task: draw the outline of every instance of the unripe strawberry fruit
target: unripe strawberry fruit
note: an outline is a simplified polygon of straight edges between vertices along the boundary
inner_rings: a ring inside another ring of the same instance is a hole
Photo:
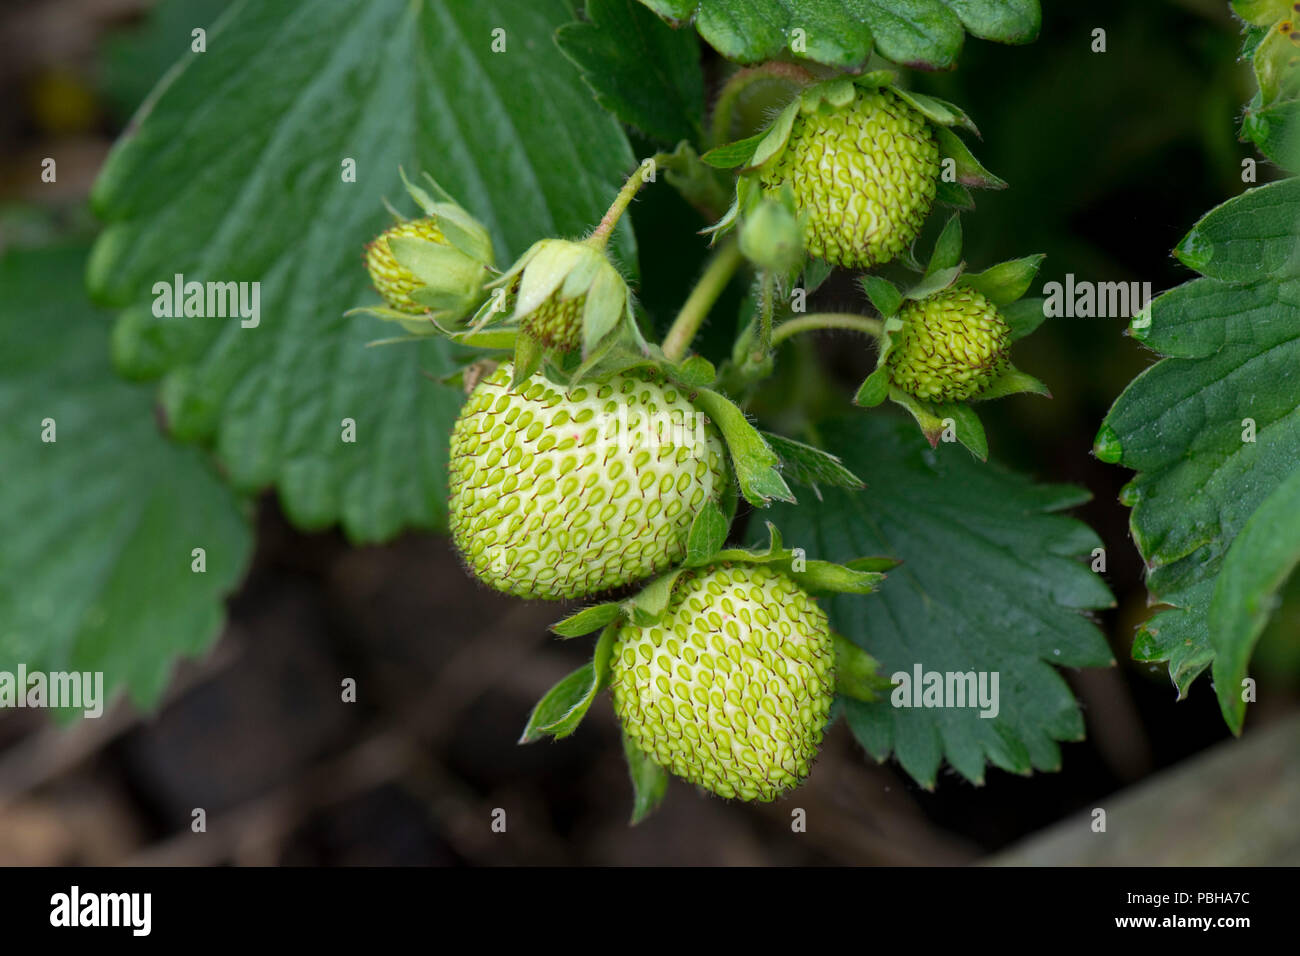
[[[775,162],[761,170],[761,183],[771,192],[789,183],[804,221],[805,243],[810,254],[847,268],[866,268],[891,261],[918,235],[934,200],[939,169],[939,149],[936,137],[923,115],[888,89],[859,89],[853,101],[839,110],[827,107],[797,116],[783,151]]]
[[[548,348],[560,351],[575,351],[582,345],[582,318],[587,299],[585,295],[570,299],[561,299],[557,292],[521,320],[521,327]]]
[[[453,540],[473,572],[493,588],[525,598],[564,599],[594,594],[653,575],[682,560],[691,523],[706,501],[719,499],[728,480],[721,437],[678,387],[658,383],[650,373],[616,375],[601,384],[583,384],[566,391],[538,373],[510,391],[512,365],[504,363],[474,388],[453,430],[450,453],[450,524]]]
[[[679,582],[661,623],[647,628],[625,623],[612,653],[613,704],[626,732],[651,759],[664,768],[723,797],[768,802],[807,776],[820,744],[834,694],[834,648],[826,615],[807,594],[787,576],[759,565],[722,565]]]
[[[396,310],[413,314],[422,314],[427,308],[411,299],[410,293],[424,284],[410,270],[400,265],[394,257],[388,244],[389,238],[406,237],[426,240],[442,245],[449,244],[433,218],[423,218],[404,221],[388,229],[366,246],[366,265],[373,285],[389,306]]]
[[[970,288],[952,287],[919,300],[909,300],[897,314],[904,326],[893,334],[891,349],[886,358],[891,381],[903,391],[924,401],[959,402],[977,396],[1007,367],[1010,333],[1006,322],[993,303],[982,294]]]

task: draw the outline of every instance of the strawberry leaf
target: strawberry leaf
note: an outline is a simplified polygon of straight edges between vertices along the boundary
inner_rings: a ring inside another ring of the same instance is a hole
[[[742,62],[755,62],[792,55],[835,67],[850,68],[865,65],[874,48],[885,58],[904,65],[927,69],[946,69],[954,66],[967,32],[977,37],[1008,43],[1029,43],[1038,35],[1041,19],[1038,0],[842,0],[833,4],[822,0],[640,0],[668,20],[681,24],[692,19],[701,36],[724,56]]]
[[[691,30],[674,30],[635,0],[586,0],[586,21],[563,25],[556,33],[556,41],[562,51],[580,70],[599,103],[626,124],[659,141],[674,144],[684,139],[699,140],[705,99],[698,40]]]
[[[597,223],[635,161],[617,122],[602,110],[553,42],[553,32],[573,15],[565,1],[351,0],[306,5],[289,0],[238,2],[208,32],[206,53],[187,55],[166,78],[107,161],[91,197],[105,225],[87,273],[94,295],[125,310],[114,331],[114,360],[131,377],[161,378],[161,394],[172,433],[212,446],[231,481],[243,492],[275,486],[287,515],[300,527],[317,528],[338,522],[355,541],[385,540],[406,527],[442,529],[446,524],[447,436],[463,394],[429,379],[453,373],[463,353],[440,339],[364,348],[385,333],[380,320],[342,313],[378,301],[360,261],[362,247],[390,221],[381,201],[388,198],[412,215],[397,169],[428,171],[490,229],[502,264],[545,235],[579,235]],[[233,318],[157,318],[152,311],[154,283],[170,283],[177,274],[198,282],[260,282],[260,323],[250,328]],[[620,227],[614,240],[621,263],[636,264],[630,228]],[[354,423],[353,441],[342,440],[345,419]]]
[[[1082,739],[1085,724],[1068,687],[1053,666],[1105,666],[1114,663],[1104,637],[1082,612],[1113,603],[1105,584],[1078,558],[1101,544],[1095,533],[1077,521],[1053,513],[1086,501],[1086,492],[1070,486],[1039,485],[946,445],[932,450],[909,423],[870,415],[834,421],[822,429],[823,442],[868,483],[865,491],[828,490],[824,500],[773,509],[790,545],[805,548],[809,557],[841,562],[863,553],[888,553],[904,560],[870,597],[837,596],[825,602],[835,628],[880,662],[883,676],[914,671],[999,674],[998,715],[982,719],[978,707],[894,707],[892,693],[874,703],[844,700],[851,729],[878,761],[895,754],[906,771],[924,787],[933,787],[944,759],[969,781],[983,783],[986,762],[1016,773],[1060,768],[1059,741]]]
[[[1213,663],[1219,702],[1231,729],[1240,732],[1244,711],[1239,695],[1250,650],[1295,559],[1291,519],[1285,512],[1300,466],[1300,290],[1300,233],[1295,216],[1300,206],[1300,179],[1288,179],[1249,191],[1210,212],[1178,246],[1180,256],[1206,274],[1156,298],[1131,333],[1165,357],[1136,378],[1117,399],[1098,433],[1097,457],[1139,471],[1120,499],[1132,507],[1131,533],[1147,567],[1147,587],[1155,600],[1170,607],[1147,620],[1134,639],[1134,658],[1167,662],[1181,697],[1199,674]]]
[[[236,587],[252,554],[249,508],[224,485],[201,450],[173,444],[158,432],[151,389],[122,382],[110,367],[106,318],[85,300],[80,281],[85,265],[84,248],[10,252],[0,264],[0,455],[5,477],[0,514],[0,672],[101,671],[106,698],[124,689],[138,706],[157,704],[179,656],[203,654],[217,637],[224,619],[222,598]]]

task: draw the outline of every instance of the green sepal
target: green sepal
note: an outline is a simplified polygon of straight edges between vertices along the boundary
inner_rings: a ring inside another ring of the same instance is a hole
[[[516,338],[511,384],[511,389],[515,389],[522,383],[531,377],[541,366],[544,355],[542,343],[522,330],[518,330]]]
[[[534,742],[548,735],[558,739],[569,736],[576,730],[599,691],[608,685],[611,673],[611,658],[618,627],[616,622],[605,627],[597,643],[592,660],[565,677],[548,691],[535,706],[518,743],[523,744]]]
[[[978,188],[1001,189],[1007,188],[1008,184],[1003,180],[990,172],[976,159],[970,150],[956,134],[944,127],[939,126],[934,129],[942,158],[954,160],[957,181],[963,185]]]
[[[670,601],[673,589],[678,579],[687,569],[684,565],[653,580],[635,595],[623,603],[622,607],[625,615],[633,624],[643,627],[652,626],[660,621]]]
[[[684,564],[689,567],[701,563],[722,548],[725,543],[730,523],[718,505],[711,500],[707,500],[692,522],[688,535]]]
[[[553,633],[562,638],[575,638],[594,632],[621,618],[622,614],[622,606],[617,602],[607,602],[585,608],[554,624],[549,628]]]
[[[963,266],[959,264],[925,274],[918,282],[904,293],[904,298],[910,300],[921,300],[952,286],[962,274]]]
[[[942,127],[950,127],[957,126],[965,129],[979,137],[981,134],[974,122],[965,111],[948,101],[916,92],[899,88],[892,91],[933,123]]]
[[[853,400],[856,405],[866,408],[879,406],[890,394],[890,380],[887,367],[879,365],[864,381],[858,390]]]
[[[972,402],[988,401],[1020,393],[1031,393],[1041,395],[1048,398],[1052,397],[1050,390],[1045,384],[1036,378],[1012,366],[1009,367],[994,379],[979,393],[968,400]]]
[[[669,777],[667,772],[651,760],[637,744],[624,732],[622,736],[623,749],[634,793],[633,808],[629,823],[634,826],[644,820],[659,807],[665,795]]]
[[[962,260],[963,235],[959,213],[954,213],[944,226],[935,243],[929,262],[926,267],[922,280],[961,266]]]
[[[773,499],[795,504],[796,499],[778,471],[779,458],[737,406],[724,396],[709,389],[698,389],[693,402],[704,411],[718,428],[729,449],[735,475],[746,500],[757,507],[769,507]]]
[[[832,632],[835,655],[835,693],[868,703],[881,699],[892,687],[892,681],[879,673],[879,662],[873,657],[841,634]]]
[[[717,378],[717,370],[709,360],[699,355],[692,355],[672,369],[672,376],[679,384],[692,388],[707,387],[713,384]]]
[[[1011,341],[1013,342],[1025,337],[1038,328],[1046,320],[1045,301],[1041,296],[1019,300],[999,310],[1008,326]]]
[[[936,181],[935,203],[945,205],[963,211],[975,210],[976,206],[974,199],[968,188],[960,183],[945,181],[942,177]]]
[[[1019,300],[1026,294],[1037,275],[1045,256],[1044,254],[1037,254],[997,264],[979,273],[966,273],[959,278],[957,285],[971,288],[981,293],[1000,309]]]
[[[746,138],[713,148],[705,152],[700,158],[705,164],[720,169],[730,169],[740,167],[748,167],[758,146],[768,135],[767,130]]]
[[[881,316],[887,318],[897,313],[904,300],[903,294],[894,284],[880,276],[866,275],[861,278],[861,285],[870,302]]]
[[[986,461],[988,456],[987,440],[982,424],[974,411],[964,404],[933,404],[921,401],[895,387],[890,387],[890,399],[907,409],[913,416],[925,437],[932,447],[937,447],[946,430],[944,420],[952,420],[953,437],[982,461]]]

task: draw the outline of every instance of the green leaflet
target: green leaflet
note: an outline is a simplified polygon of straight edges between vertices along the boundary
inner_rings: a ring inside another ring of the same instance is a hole
[[[1300,469],[1300,286],[1300,263],[1296,259],[1300,182],[1292,178],[1249,191],[1211,211],[1178,246],[1179,257],[1206,274],[1166,293],[1152,302],[1148,321],[1133,324],[1133,335],[1166,357],[1138,376],[1117,399],[1097,434],[1097,456],[1140,472],[1124,489],[1122,501],[1131,506],[1133,538],[1148,567],[1147,586],[1156,601],[1172,606],[1147,620],[1134,639],[1133,656],[1139,660],[1169,661],[1171,677],[1183,696],[1196,676],[1213,664],[1221,707],[1230,726],[1239,731],[1244,712],[1239,689],[1250,651],[1271,610],[1268,596],[1281,585],[1290,566],[1287,516],[1279,512]]]
[[[1041,17],[1038,0],[839,0],[833,4],[822,0],[641,0],[644,4],[674,22],[693,20],[701,36],[725,57],[747,63],[791,55],[836,67],[850,68],[864,65],[874,48],[884,57],[906,66],[939,69],[953,67],[963,44],[965,33],[1000,42],[1027,43],[1038,35]]]
[[[316,528],[339,522],[355,541],[383,540],[408,527],[445,527],[447,433],[460,407],[461,392],[428,380],[455,371],[458,352],[442,340],[364,348],[385,333],[376,319],[342,313],[378,301],[359,260],[362,247],[390,221],[381,200],[406,200],[397,169],[427,170],[490,229],[502,263],[544,236],[581,234],[597,223],[635,161],[623,135],[552,41],[555,28],[572,19],[564,0],[455,2],[451,0],[349,0],[307,5],[288,0],[237,0],[207,35],[208,53],[188,54],[160,86],[137,126],[116,145],[92,192],[95,210],[106,223],[87,272],[96,297],[125,310],[114,332],[114,361],[130,377],[161,378],[161,397],[174,435],[213,446],[224,471],[240,491],[274,486],[287,513],[298,526]],[[178,274],[190,281],[260,282],[260,324],[249,329],[228,318],[155,318],[152,287]],[[622,226],[614,239],[619,260],[634,269],[636,257],[630,229]],[[505,24],[506,53],[492,52],[493,30]],[[204,157],[201,172],[175,159],[182,153]],[[345,418],[355,423],[355,443],[340,440]],[[347,162],[355,162],[355,182],[344,179]]]
[[[200,449],[174,445],[158,432],[151,389],[120,381],[109,364],[107,318],[87,303],[80,282],[86,259],[82,247],[9,253],[0,264],[0,457],[5,473],[0,518],[0,672],[102,671],[106,704],[124,690],[137,705],[151,708],[161,699],[178,657],[204,653],[218,636],[224,619],[223,598],[236,587],[251,557],[252,545],[248,504],[227,488]]]
[[[877,413],[829,423],[821,436],[867,484],[867,491],[826,490],[822,499],[773,508],[789,545],[805,548],[810,559],[844,560],[858,554],[890,554],[903,560],[871,597],[837,596],[825,601],[834,628],[878,660],[883,677],[921,665],[928,671],[999,673],[1000,705],[996,718],[981,718],[975,709],[922,709],[894,707],[887,692],[875,703],[845,700],[845,711],[855,735],[872,756],[881,761],[892,753],[921,786],[932,787],[945,760],[967,779],[982,783],[987,762],[1017,774],[1060,767],[1059,741],[1081,739],[1085,729],[1076,702],[1055,667],[1105,666],[1114,663],[1103,636],[1081,612],[1113,603],[1108,589],[1081,559],[1101,542],[1083,523],[1054,513],[1084,502],[1087,493],[1070,486],[1037,484],[943,444],[932,450],[911,424]]]

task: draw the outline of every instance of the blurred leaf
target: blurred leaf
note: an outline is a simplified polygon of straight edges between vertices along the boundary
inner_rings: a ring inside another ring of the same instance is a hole
[[[933,787],[944,758],[969,781],[983,782],[986,762],[1016,773],[1060,768],[1059,740],[1081,740],[1085,725],[1069,688],[1054,667],[1107,666],[1113,662],[1103,636],[1082,612],[1113,604],[1107,587],[1078,557],[1101,545],[1096,535],[1079,521],[1052,513],[1084,502],[1088,494],[1073,486],[1036,484],[1024,477],[973,460],[966,452],[944,446],[932,451],[909,424],[875,415],[836,421],[823,430],[824,439],[868,485],[866,492],[828,491],[824,500],[774,509],[789,541],[805,547],[810,557],[841,561],[863,554],[889,554],[904,560],[874,595],[837,597],[827,601],[834,628],[876,658],[887,677],[921,665],[925,671],[998,673],[999,714],[981,719],[976,708],[909,708],[893,706],[890,697],[871,704],[846,699],[845,710],[857,739],[879,761],[895,753],[905,770],[924,787]]]
[[[403,196],[397,169],[428,170],[491,229],[500,254],[517,254],[542,235],[579,235],[600,219],[634,161],[620,128],[598,105],[551,40],[554,29],[572,15],[563,1],[348,0],[322,4],[237,2],[207,38],[207,53],[187,56],[133,132],[116,145],[96,185],[93,200],[106,225],[88,268],[92,292],[126,310],[115,331],[115,358],[128,376],[163,375],[162,398],[176,435],[212,443],[229,478],[244,491],[275,485],[286,512],[298,526],[317,529],[338,521],[355,540],[383,540],[407,526],[440,529],[446,522],[447,436],[463,396],[456,389],[425,380],[454,371],[451,347],[439,340],[366,349],[365,343],[386,334],[370,317],[343,318],[344,310],[376,300],[360,261],[362,248],[389,220],[380,200]],[[155,282],[171,282],[175,273],[193,281],[260,281],[261,325],[250,329],[231,319],[155,319],[148,305]],[[617,255],[628,266],[636,261],[630,230],[619,228]],[[355,421],[356,442],[340,441],[342,420]],[[357,182],[341,181],[344,160],[356,160]],[[505,29],[506,52],[491,51],[497,28]]]
[[[161,0],[150,7],[142,22],[111,32],[105,36],[100,52],[102,63],[100,83],[105,96],[119,120],[124,122],[130,118],[170,67],[191,51],[192,31],[197,28],[207,29],[232,4],[232,0]]]
[[[673,21],[693,20],[701,36],[723,55],[738,62],[751,63],[791,55],[836,67],[851,68],[866,64],[874,46],[883,57],[906,66],[941,70],[954,66],[967,31],[978,37],[1009,43],[1027,43],[1036,38],[1042,20],[1037,0],[839,0],[835,4],[819,0],[640,0],[647,6]]]
[[[562,51],[576,64],[601,105],[649,137],[670,144],[699,138],[703,114],[704,85],[698,40],[692,30],[674,30],[635,0],[586,0],[586,21],[562,25],[555,37]]]
[[[106,697],[124,688],[138,705],[149,706],[160,700],[178,656],[203,654],[219,634],[224,616],[222,598],[236,587],[249,561],[252,544],[247,505],[223,484],[199,449],[174,445],[158,432],[151,390],[121,382],[108,362],[108,321],[86,301],[81,285],[86,249],[80,247],[9,253],[0,265],[0,455],[5,477],[0,513],[0,670],[103,672]],[[195,548],[203,548],[205,571],[192,571]],[[56,441],[41,440],[49,419]]]
[[[1140,472],[1124,489],[1121,501],[1132,506],[1131,526],[1134,540],[1147,566],[1147,587],[1156,601],[1172,606],[1146,622],[1135,638],[1133,654],[1139,660],[1169,660],[1172,679],[1183,696],[1194,678],[1215,660],[1216,650],[1231,657],[1215,668],[1227,678],[1244,672],[1246,657],[1269,610],[1266,585],[1275,589],[1287,556],[1287,523],[1280,514],[1260,519],[1278,507],[1272,497],[1300,474],[1300,263],[1297,259],[1300,180],[1291,179],[1252,190],[1210,212],[1177,247],[1180,257],[1207,273],[1155,299],[1146,324],[1131,327],[1132,334],[1166,357],[1137,377],[1116,400],[1097,435],[1097,456]],[[1215,683],[1224,713],[1234,730],[1240,729],[1239,683],[1226,679]]]

